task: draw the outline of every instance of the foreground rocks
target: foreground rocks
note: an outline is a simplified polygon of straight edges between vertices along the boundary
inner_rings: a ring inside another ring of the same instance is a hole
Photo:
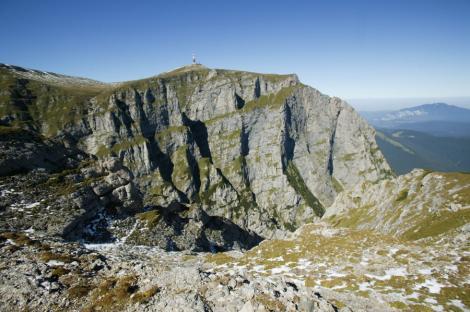
[[[24,309],[31,311],[291,311],[396,311],[401,310],[424,311],[467,311],[469,306],[468,257],[469,225],[456,229],[447,235],[410,242],[371,232],[346,229],[336,229],[325,223],[317,223],[303,227],[291,239],[266,241],[259,246],[245,253],[233,251],[224,253],[167,252],[157,247],[135,246],[123,244],[96,244],[80,245],[47,239],[32,231],[0,233],[0,310],[5,311],[16,311]]]
[[[2,298],[0,305],[1,311],[16,311],[20,310],[39,311],[160,311],[164,310],[179,311],[337,311],[337,308],[312,290],[307,289],[297,282],[282,278],[269,279],[257,277],[248,272],[238,271],[215,271],[213,265],[205,260],[205,254],[177,253],[168,253],[158,248],[136,247],[121,245],[95,245],[88,248],[98,248],[98,251],[85,249],[81,246],[32,238],[35,233],[19,233],[5,232],[0,235],[0,294]]]

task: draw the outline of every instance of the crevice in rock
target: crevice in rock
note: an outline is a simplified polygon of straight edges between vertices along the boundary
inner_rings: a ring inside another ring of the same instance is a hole
[[[254,94],[255,99],[259,98],[261,95],[261,90],[259,77],[257,77],[255,81]]]
[[[336,132],[338,119],[341,112],[340,108],[336,114],[336,117],[334,121],[333,129],[329,140],[329,148],[328,161],[327,170],[329,175],[332,176],[333,174],[334,167],[333,163],[334,153],[334,148]]]
[[[240,138],[240,152],[242,156],[247,156],[249,153],[249,132],[246,127],[244,120],[242,120],[242,124]]]
[[[290,135],[291,117],[291,110],[289,105],[285,104],[283,110],[283,121],[284,128],[281,133],[281,155],[283,170],[285,171],[287,167],[289,161],[292,161],[293,159],[295,147],[295,141]]]
[[[158,169],[163,180],[167,182],[171,182],[172,181],[171,177],[173,172],[173,168],[174,166],[170,158],[164,153],[160,150],[157,150],[156,155],[156,162],[158,165]]]
[[[129,108],[127,104],[123,101],[119,99],[116,98],[115,101],[116,105],[118,108],[118,116],[120,117],[115,116],[118,120],[118,124],[123,123],[126,128],[128,136],[132,136],[132,125],[133,121],[131,117],[130,116]]]
[[[201,185],[199,167],[198,163],[194,154],[194,152],[192,153],[190,149],[188,149],[187,154],[188,165],[189,165],[191,171],[192,179],[193,179],[196,191],[191,198],[193,201],[199,192]]]
[[[193,138],[197,146],[202,157],[208,158],[212,159],[211,153],[208,140],[208,134],[206,125],[202,121],[198,120],[192,121],[194,120],[189,119],[185,113],[182,113],[183,120],[183,124],[189,128]]]
[[[245,100],[242,98],[236,93],[235,94],[235,100],[236,108],[239,109],[243,108],[245,104]]]

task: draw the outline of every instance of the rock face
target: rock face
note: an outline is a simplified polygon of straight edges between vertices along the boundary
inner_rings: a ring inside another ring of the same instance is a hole
[[[9,126],[21,126],[41,135],[58,140],[68,147],[76,148],[105,162],[110,157],[117,158],[130,173],[125,173],[126,177],[116,174],[116,180],[106,182],[119,185],[121,180],[132,179],[134,190],[123,186],[113,191],[113,196],[123,201],[132,191],[142,194],[143,205],[167,207],[173,204],[197,205],[210,216],[223,218],[265,237],[280,235],[286,230],[292,230],[322,215],[333,202],[339,191],[365,181],[377,181],[390,175],[391,171],[375,143],[373,129],[342,100],[324,95],[312,88],[301,84],[295,75],[276,75],[209,69],[199,65],[188,66],[144,80],[107,85],[80,78],[75,81],[70,76],[61,80],[48,74],[2,65],[0,69],[1,94],[0,99],[0,123]],[[96,185],[92,190],[98,194],[108,191],[104,185]]]

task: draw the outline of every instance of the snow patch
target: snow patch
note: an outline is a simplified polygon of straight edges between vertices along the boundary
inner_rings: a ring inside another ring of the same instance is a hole
[[[65,265],[65,263],[61,261],[55,260],[49,260],[47,263],[47,265],[52,266],[61,266]]]
[[[393,248],[390,248],[389,255],[392,256],[396,254],[400,249],[395,247],[391,247]]]
[[[392,268],[388,269],[385,271],[385,275],[380,276],[371,274],[365,274],[367,277],[383,281],[388,280],[389,280],[394,276],[400,276],[404,277],[408,275],[407,269],[404,267],[401,267],[397,268]]]
[[[437,280],[433,278],[434,279],[425,280],[425,282],[423,283],[418,284],[413,288],[416,290],[418,290],[422,288],[423,287],[427,288],[430,293],[439,294],[441,289],[441,288],[445,286],[444,284],[440,284]]]
[[[419,269],[418,272],[419,273],[423,275],[428,275],[432,274],[432,270],[428,268],[424,268],[426,269]]]
[[[450,299],[450,303],[456,307],[464,311],[465,312],[470,312],[470,309],[465,305],[464,305],[462,301],[456,299],[452,299],[451,301]]]
[[[348,274],[341,273],[331,269],[330,269],[326,271],[326,274],[330,277],[344,277]]]
[[[281,273],[290,272],[291,268],[286,265],[284,265],[279,267],[273,268],[271,270],[272,274],[277,274]]]
[[[84,246],[86,249],[98,251],[103,250],[114,248],[123,244],[120,243],[118,242],[115,243],[111,243],[93,244],[84,244]]]

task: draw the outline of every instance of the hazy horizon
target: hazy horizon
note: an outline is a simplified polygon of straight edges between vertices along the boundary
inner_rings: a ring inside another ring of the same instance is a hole
[[[465,108],[470,109],[470,96],[460,96],[456,97],[417,97],[403,98],[399,97],[393,98],[361,98],[343,99],[346,101],[358,111],[375,111],[396,110],[425,104],[444,103]]]

